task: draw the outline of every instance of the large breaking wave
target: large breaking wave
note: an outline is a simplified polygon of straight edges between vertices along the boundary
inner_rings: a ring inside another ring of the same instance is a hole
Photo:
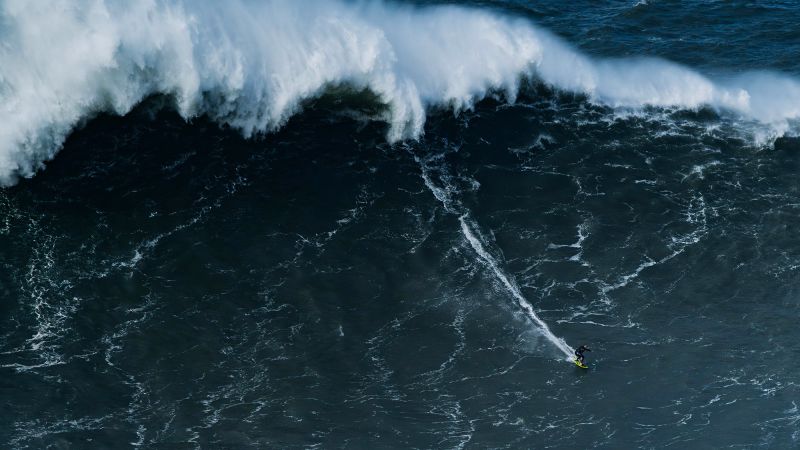
[[[443,106],[459,111],[490,94],[499,92],[513,102],[522,78],[535,78],[557,89],[584,94],[590,101],[614,107],[708,107],[759,122],[783,132],[800,116],[800,82],[775,73],[751,73],[717,82],[681,65],[654,59],[595,60],[576,51],[557,38],[527,21],[489,11],[450,6],[419,8],[382,3],[352,3],[334,0],[214,1],[162,1],[68,0],[56,1],[0,0],[0,184],[11,185],[21,176],[30,176],[56,153],[74,126],[100,112],[124,114],[149,95],[165,94],[174,99],[175,108],[186,118],[203,115],[241,130],[245,136],[276,129],[298,111],[302,102],[337,84],[371,91],[386,105],[389,141],[418,137],[422,133],[428,106]]]

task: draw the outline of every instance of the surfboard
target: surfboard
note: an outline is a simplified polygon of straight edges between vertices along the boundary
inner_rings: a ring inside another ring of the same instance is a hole
[[[583,364],[578,360],[577,359],[574,361],[576,365],[577,366],[584,369],[588,369],[588,366]]]

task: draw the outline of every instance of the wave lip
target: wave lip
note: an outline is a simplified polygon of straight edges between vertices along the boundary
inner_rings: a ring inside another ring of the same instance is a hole
[[[223,4],[211,1],[151,0],[130,3],[119,0],[57,0],[50,2],[7,0],[0,2],[0,142],[0,185],[14,184],[20,176],[30,177],[54,156],[72,129],[99,112],[125,114],[149,95],[170,95],[178,112],[187,119],[201,114],[240,130],[245,136],[276,130],[298,111],[303,101],[321,94],[330,85],[345,85],[372,91],[387,107],[388,141],[420,137],[429,106],[447,107],[457,112],[472,108],[476,101],[497,93],[514,102],[522,78],[535,78],[557,89],[583,94],[591,101],[613,107],[638,108],[646,106],[690,108],[709,107],[767,125],[784,134],[800,116],[800,83],[792,77],[758,71],[718,82],[683,66],[657,59],[596,60],[572,49],[564,42],[527,21],[484,10],[452,6],[418,8],[374,2],[353,4],[338,0],[266,1],[232,0]]]

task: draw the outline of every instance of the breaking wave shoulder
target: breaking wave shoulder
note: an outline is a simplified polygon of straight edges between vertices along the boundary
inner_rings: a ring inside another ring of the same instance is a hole
[[[184,119],[202,115],[237,129],[246,136],[278,129],[308,101],[335,85],[370,91],[385,108],[381,118],[388,123],[387,139],[391,142],[421,136],[429,107],[466,110],[490,94],[514,102],[523,79],[535,79],[555,89],[585,95],[588,101],[616,108],[668,107],[689,108],[707,107],[761,124],[781,134],[794,129],[800,116],[800,82],[778,73],[752,72],[725,80],[714,80],[682,65],[651,58],[600,60],[584,55],[530,21],[487,10],[453,6],[415,7],[377,2],[354,3],[335,0],[211,1],[146,0],[138,2],[107,0],[64,0],[49,2],[4,0],[0,4],[0,185],[12,185],[21,177],[31,176],[53,157],[74,128],[100,112],[125,114],[149,95],[168,95]]]

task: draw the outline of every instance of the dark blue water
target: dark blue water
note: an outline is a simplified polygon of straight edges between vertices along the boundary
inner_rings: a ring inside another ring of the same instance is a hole
[[[644,103],[634,108],[525,75],[513,103],[496,91],[454,115],[452,102],[429,106],[421,134],[393,141],[384,98],[347,81],[301,99],[297,111],[270,132],[243,137],[241,126],[211,109],[187,120],[170,92],[148,96],[124,115],[99,107],[71,129],[59,153],[34,175],[0,189],[0,442],[7,448],[754,448],[796,448],[800,443],[800,378],[794,360],[800,350],[795,324],[800,305],[800,149],[790,108],[783,126],[709,102],[689,107]],[[664,58],[717,81],[754,71],[793,80],[798,74],[800,7],[791,2],[650,2],[458,2],[494,17],[510,17],[550,31],[590,58]],[[566,361],[562,346],[590,345],[585,371]],[[785,85],[778,82],[748,92],[754,97]],[[2,20],[12,24],[14,4],[7,2]],[[782,97],[765,96],[783,109]]]

